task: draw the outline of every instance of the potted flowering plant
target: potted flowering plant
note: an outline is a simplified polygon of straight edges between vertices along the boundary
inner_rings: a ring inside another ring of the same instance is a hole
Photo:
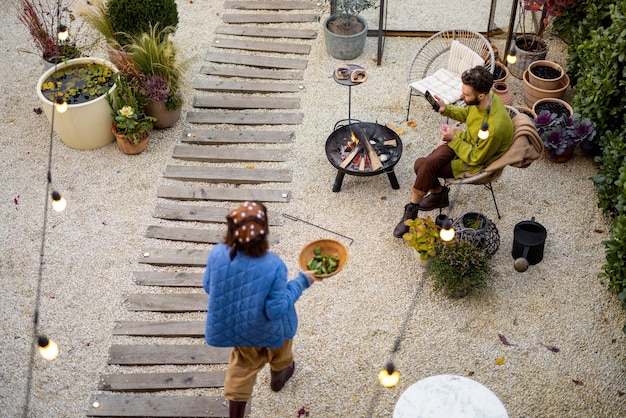
[[[425,218],[421,218],[417,217],[416,219],[409,219],[404,222],[409,227],[409,231],[403,235],[403,239],[407,241],[407,245],[415,249],[419,255],[420,261],[427,264],[427,262],[431,257],[435,256],[435,249],[437,244],[441,242],[441,239],[439,234],[440,228],[436,224],[436,222],[429,217]]]
[[[581,118],[581,115],[577,113],[571,115],[567,114],[562,114],[558,115],[544,109],[533,121],[541,138],[542,138],[546,152],[546,157],[550,160],[556,162],[563,162],[568,161],[572,156],[574,150],[578,144],[583,151],[590,151],[592,147],[592,142],[596,133],[591,120],[587,118]]]
[[[113,119],[112,129],[121,150],[127,154],[136,154],[142,152],[147,147],[150,131],[156,118],[146,115],[144,109],[146,100],[142,93],[137,79],[125,77],[123,74],[119,74],[116,79],[116,89],[113,95],[107,94],[107,99],[113,112]]]

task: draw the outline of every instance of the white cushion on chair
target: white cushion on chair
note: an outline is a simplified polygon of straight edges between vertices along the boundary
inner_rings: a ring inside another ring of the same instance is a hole
[[[459,76],[466,70],[480,65],[484,65],[484,59],[470,48],[460,43],[459,41],[453,40],[451,44],[448,60],[447,69],[452,72],[458,74]]]
[[[460,99],[462,91],[461,89],[462,85],[460,75],[445,69],[439,69],[433,74],[425,78],[410,84],[410,88],[417,90],[423,94],[428,90],[429,92],[442,98],[446,104],[454,103]]]

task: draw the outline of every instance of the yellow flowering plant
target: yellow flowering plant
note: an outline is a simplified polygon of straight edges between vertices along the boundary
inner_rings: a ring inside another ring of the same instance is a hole
[[[112,95],[107,94],[107,99],[113,111],[114,119],[112,129],[118,134],[122,134],[129,143],[138,144],[153,127],[156,118],[146,115],[144,110],[146,99],[141,92],[140,87],[136,79],[127,79],[124,75],[118,74],[115,83],[117,88]]]

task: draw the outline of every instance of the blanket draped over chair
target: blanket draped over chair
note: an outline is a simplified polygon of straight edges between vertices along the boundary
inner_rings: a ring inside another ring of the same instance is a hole
[[[498,159],[485,168],[485,171],[492,172],[510,165],[519,168],[526,168],[534,161],[540,158],[544,155],[544,147],[543,142],[537,132],[535,125],[528,115],[524,113],[520,113],[512,119],[514,127],[514,131],[513,142],[507,151]]]

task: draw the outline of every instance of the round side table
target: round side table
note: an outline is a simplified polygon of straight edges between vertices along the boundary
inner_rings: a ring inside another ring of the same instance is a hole
[[[454,375],[438,375],[423,379],[415,383],[405,390],[397,402],[393,412],[393,418],[508,418],[508,414],[504,406],[494,393],[486,387],[471,379]]]
[[[350,78],[344,79],[338,79],[334,71],[333,76],[334,81],[341,85],[348,86],[348,119],[343,119],[338,121],[335,125],[334,130],[336,130],[343,122],[347,121],[348,125],[354,122],[359,122],[357,121],[353,121],[351,117],[351,88],[362,83],[357,83],[353,82]],[[356,64],[347,64],[351,72],[357,69],[365,69],[361,66]]]

